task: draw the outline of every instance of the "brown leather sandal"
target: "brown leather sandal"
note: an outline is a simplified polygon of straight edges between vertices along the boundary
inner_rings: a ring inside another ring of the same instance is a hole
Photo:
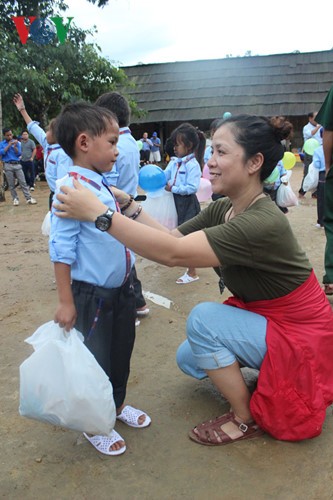
[[[333,295],[333,284],[324,284],[324,293],[329,296],[332,295]]]
[[[233,412],[230,412],[215,419],[207,421],[197,426],[189,432],[190,439],[200,444],[210,446],[217,446],[224,445],[246,439],[252,439],[260,436],[264,434],[264,432],[254,421],[246,424],[237,421]],[[238,429],[242,432],[242,435],[234,439],[221,429],[221,425],[231,422],[236,425]]]

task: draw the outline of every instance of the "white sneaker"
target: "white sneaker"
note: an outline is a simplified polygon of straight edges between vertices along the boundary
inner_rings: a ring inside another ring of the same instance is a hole
[[[140,320],[136,319],[135,322],[135,327],[138,327],[140,324]]]
[[[36,189],[33,187],[34,186],[30,187],[30,191],[34,191]]]
[[[27,204],[37,204],[37,201],[33,198],[29,198],[31,199],[27,200]]]
[[[19,199],[15,198],[13,201],[13,205],[15,206],[18,206],[19,204]]]

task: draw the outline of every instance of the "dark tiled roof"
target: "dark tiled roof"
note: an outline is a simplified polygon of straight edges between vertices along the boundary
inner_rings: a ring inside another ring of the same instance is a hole
[[[310,111],[319,109],[333,83],[333,50],[320,52],[282,54],[266,56],[254,56],[184,62],[140,65],[122,68],[135,86],[127,88],[126,92],[137,101],[139,107],[147,111],[147,115],[135,122],[140,123],[214,119],[229,110],[232,114],[245,113],[269,116],[273,115],[304,116]]]

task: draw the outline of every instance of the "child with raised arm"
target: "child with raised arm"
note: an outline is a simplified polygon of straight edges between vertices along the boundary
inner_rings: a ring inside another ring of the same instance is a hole
[[[54,264],[59,300],[55,315],[55,322],[68,331],[74,327],[82,332],[87,346],[108,376],[113,386],[113,392],[118,419],[130,426],[140,428],[148,426],[151,421],[146,413],[124,404],[126,389],[130,368],[130,360],[135,338],[135,298],[132,283],[129,278],[134,261],[133,254],[122,244],[112,237],[110,252],[110,238],[106,232],[110,226],[114,212],[120,211],[111,191],[108,187],[103,175],[112,169],[118,155],[117,145],[119,129],[115,115],[107,109],[85,103],[77,103],[66,106],[57,119],[57,135],[59,143],[66,153],[72,158],[74,166],[70,169],[67,178],[62,179],[62,184],[72,187],[74,179],[78,179],[99,197],[108,208],[95,224],[72,220],[62,220],[51,214],[50,255]],[[97,450],[107,455],[119,455],[126,450],[125,442],[115,429],[110,437],[84,435]]]
[[[56,185],[56,180],[61,178],[67,175],[69,169],[73,164],[72,160],[63,150],[57,142],[55,131],[55,121],[54,119],[50,121],[46,132],[40,127],[38,122],[32,120],[26,110],[23,98],[20,93],[14,95],[13,101],[18,110],[21,114],[27,125],[27,129],[30,134],[32,134],[42,147],[44,151],[44,171],[47,182],[50,189],[49,206],[51,210],[52,200]]]

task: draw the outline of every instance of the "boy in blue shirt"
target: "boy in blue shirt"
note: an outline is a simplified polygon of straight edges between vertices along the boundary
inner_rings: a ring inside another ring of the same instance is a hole
[[[112,185],[136,198],[137,192],[139,174],[140,156],[138,147],[129,127],[131,114],[129,105],[125,97],[117,92],[108,92],[101,95],[95,103],[95,105],[104,107],[115,114],[117,118],[119,126],[119,138],[117,146],[119,153],[116,162],[111,171],[106,174],[108,185]],[[134,291],[136,299],[136,313],[140,318],[149,315],[149,309],[143,296],[141,283],[137,276],[134,265],[132,269]],[[137,319],[136,326],[141,323]]]
[[[135,298],[132,284],[129,278],[135,258],[127,248],[105,232],[111,223],[113,213],[119,209],[111,191],[108,187],[103,175],[111,170],[118,156],[117,146],[119,129],[115,115],[107,109],[85,103],[74,103],[66,106],[57,119],[57,138],[60,145],[73,161],[68,177],[61,180],[62,185],[73,186],[73,179],[77,179],[95,193],[110,209],[93,224],[51,216],[50,253],[51,259],[54,264],[59,300],[55,315],[55,322],[68,331],[75,326],[84,336],[86,345],[109,377],[112,384],[118,419],[133,427],[147,427],[151,421],[146,413],[124,404],[130,367],[130,360],[135,338]],[[118,455],[126,450],[125,442],[117,432],[113,431],[111,437],[84,435],[98,451],[107,455]],[[57,185],[56,194],[60,191]]]

